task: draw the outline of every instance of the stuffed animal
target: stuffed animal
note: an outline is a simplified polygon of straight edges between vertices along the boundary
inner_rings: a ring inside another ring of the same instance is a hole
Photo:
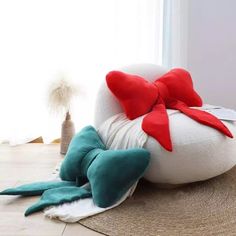
[[[147,150],[140,148],[121,150],[107,150],[95,129],[91,126],[87,126],[74,136],[69,146],[68,151],[61,166],[60,173],[61,181],[38,182],[19,186],[19,187],[7,189],[1,192],[0,195],[16,195],[29,196],[42,195],[39,201],[26,210],[25,215],[26,216],[50,206],[58,205],[67,202],[71,202],[80,199],[92,197],[95,204],[100,207],[105,208],[115,204],[143,175],[149,163],[150,155]],[[87,184],[84,186],[85,183],[89,183],[89,188]]]

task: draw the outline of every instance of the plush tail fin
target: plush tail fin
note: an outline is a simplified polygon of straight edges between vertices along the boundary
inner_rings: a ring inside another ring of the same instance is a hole
[[[69,186],[76,186],[76,184],[75,182],[65,181],[47,181],[43,182],[38,182],[27,184],[22,185],[14,188],[10,188],[0,192],[0,195],[13,195],[32,196],[41,195],[44,191],[55,188]]]
[[[50,189],[45,191],[39,201],[27,209],[25,213],[25,217],[33,213],[41,210],[49,206],[58,205],[67,202],[71,202],[79,199],[91,197],[92,196],[91,192],[81,187],[69,186],[65,187],[62,187]]]

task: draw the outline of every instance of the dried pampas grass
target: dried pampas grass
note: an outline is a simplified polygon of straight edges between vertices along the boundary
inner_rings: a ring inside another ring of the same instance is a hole
[[[59,79],[52,83],[49,89],[48,98],[48,102],[50,110],[57,113],[64,113],[64,114],[70,110],[71,103],[73,98],[78,94],[78,88],[74,85],[67,79],[63,77]]]

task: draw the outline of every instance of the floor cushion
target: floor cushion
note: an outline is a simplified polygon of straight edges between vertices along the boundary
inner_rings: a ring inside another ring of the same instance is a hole
[[[171,137],[173,145],[173,152],[169,152],[162,148],[156,140],[149,136],[144,148],[147,148],[151,154],[151,161],[144,177],[148,180],[155,183],[176,184],[180,184],[204,180],[208,179],[223,173],[232,168],[236,163],[236,138],[231,139],[223,135],[219,132],[207,126],[200,124],[181,113],[177,111],[169,116]],[[122,112],[122,109],[107,87],[105,83],[101,85],[101,86],[97,96],[95,114],[95,127],[97,128],[108,118],[118,113]],[[159,66],[150,64],[138,64],[119,69],[124,72],[141,76],[148,80],[153,81],[168,71]],[[235,138],[236,134],[236,125],[231,122],[223,122],[230,130]]]

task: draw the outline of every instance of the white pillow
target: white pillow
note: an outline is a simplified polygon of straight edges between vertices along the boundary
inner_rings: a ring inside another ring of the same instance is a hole
[[[145,178],[150,181],[156,183],[181,184],[208,179],[223,173],[233,167],[236,163],[236,138],[231,139],[223,135],[215,129],[203,125],[178,112],[169,116],[171,137],[173,144],[173,152],[169,152],[163,149],[156,140],[149,136],[148,140],[145,146],[151,153],[151,161],[148,170],[146,171]],[[95,127],[97,128],[108,118],[122,111],[121,107],[104,83],[99,90],[96,102],[95,119]],[[127,73],[136,74],[142,76],[149,81],[153,81],[166,72],[167,70],[159,66],[150,64],[140,64],[138,65],[132,65],[119,70],[123,71]],[[224,122],[233,134],[235,138],[236,134],[236,125],[229,122]]]
[[[151,161],[148,170],[146,171],[145,178],[150,181],[156,183],[180,184],[204,180],[208,179],[221,174],[232,168],[236,163],[236,139],[231,139],[223,135],[215,129],[200,124],[181,113],[176,113],[170,116],[169,115],[171,138],[173,145],[173,151],[169,152],[163,149],[156,140],[149,136],[148,140],[145,146],[151,153]],[[236,125],[229,122],[224,122],[233,134],[235,138],[236,134]]]

